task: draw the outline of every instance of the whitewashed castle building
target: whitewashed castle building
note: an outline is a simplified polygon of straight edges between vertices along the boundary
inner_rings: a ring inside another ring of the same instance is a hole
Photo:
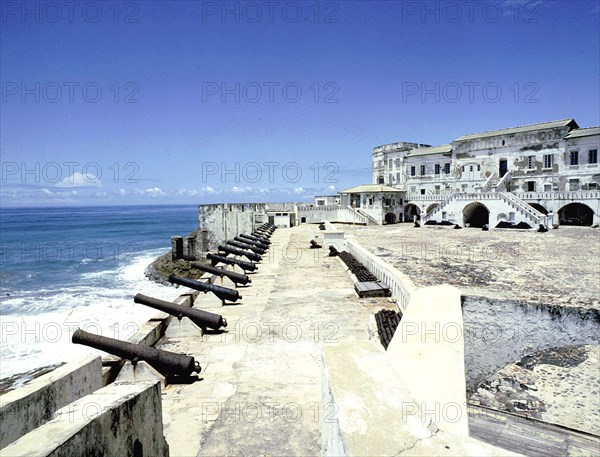
[[[375,147],[372,152],[373,184],[359,186],[340,192],[339,205],[360,215],[371,223],[383,224],[417,220],[422,224],[447,223],[477,227],[485,225],[492,229],[501,222],[516,224],[525,223],[534,228],[556,224],[589,225],[600,225],[600,168],[598,157],[600,146],[600,127],[580,128],[573,118],[461,136],[448,144],[436,146],[405,142],[399,142]],[[334,209],[334,205],[323,205],[320,210]],[[303,217],[309,223],[313,213]]]

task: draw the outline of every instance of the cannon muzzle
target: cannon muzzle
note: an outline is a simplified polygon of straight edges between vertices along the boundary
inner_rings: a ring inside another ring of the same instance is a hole
[[[206,257],[211,260],[212,266],[214,266],[219,262],[224,264],[237,265],[245,271],[255,271],[257,268],[255,264],[248,262],[232,258],[219,255],[211,254],[213,253],[208,253]]]
[[[89,346],[131,361],[134,364],[141,360],[145,361],[158,371],[165,376],[177,376],[188,377],[194,372],[199,373],[201,370],[199,363],[195,361],[193,357],[185,355],[162,350],[156,348],[114,339],[86,332],[78,328],[73,334],[72,339],[73,343]]]
[[[250,243],[233,240],[228,240],[226,243],[231,246],[241,249],[245,250],[249,250],[255,253],[255,254],[262,255],[265,253],[265,249],[262,248]]]
[[[189,262],[191,267],[213,274],[217,275],[221,277],[226,276],[237,285],[239,284],[246,285],[252,281],[247,275],[239,273],[233,271],[206,265],[201,262],[197,262]]]
[[[229,246],[219,245],[218,248],[219,251],[239,256],[244,256],[251,261],[256,262],[260,262],[263,258],[259,255],[249,251],[245,251],[238,249],[233,248]]]
[[[249,241],[257,243],[257,245],[263,247],[267,249],[270,244],[269,240],[265,238],[254,236],[255,235],[240,234],[240,236],[235,238],[236,239],[242,238]]]
[[[210,328],[217,330],[221,327],[227,327],[227,321],[220,315],[184,306],[174,303],[154,298],[139,293],[134,296],[134,302],[139,303],[170,314],[180,319],[183,317],[187,317],[199,327],[203,329]]]
[[[214,293],[217,297],[223,301],[227,300],[234,302],[243,298],[242,297],[237,290],[215,285],[187,278],[179,277],[171,274],[168,278],[169,282],[188,287],[205,293],[210,292]]]

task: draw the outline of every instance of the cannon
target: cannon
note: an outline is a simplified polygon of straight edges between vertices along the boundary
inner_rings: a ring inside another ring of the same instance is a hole
[[[266,233],[257,231],[254,231],[250,234],[253,236],[257,237],[262,240],[269,240],[269,239],[271,235]]]
[[[240,234],[240,238],[248,239],[248,240],[256,242],[267,247],[272,243],[267,239],[262,237],[258,237],[253,235]]]
[[[337,250],[335,246],[331,245],[329,247],[329,256],[332,257],[337,256],[339,255],[339,251]]]
[[[274,231],[273,229],[262,227],[258,227],[255,231],[257,232],[264,233],[270,236]]]
[[[244,272],[249,271],[254,271],[257,269],[256,265],[251,262],[248,262],[232,258],[214,254],[208,253],[206,257],[210,260],[213,266],[220,262],[225,264],[236,265],[243,269]]]
[[[199,373],[201,370],[199,363],[195,361],[193,357],[185,355],[162,350],[156,348],[123,341],[86,332],[78,328],[73,334],[72,339],[72,343],[86,345],[131,361],[134,365],[140,361],[145,361],[164,376],[173,376],[188,377],[194,372]]]
[[[317,241],[313,239],[314,240],[310,240],[310,248],[313,249],[321,248],[322,246],[318,244],[318,242]]]
[[[134,302],[148,306],[170,314],[178,318],[187,317],[199,327],[204,330],[208,327],[217,330],[221,327],[227,327],[227,321],[220,315],[184,306],[174,303],[154,298],[139,293],[134,296]]]
[[[250,260],[255,262],[259,262],[263,259],[261,256],[252,252],[233,248],[228,246],[221,245],[217,246],[219,251],[239,256],[245,256]]]
[[[228,240],[226,243],[229,245],[240,249],[249,250],[255,253],[255,254],[262,255],[265,253],[265,250],[261,248],[254,245],[241,242],[233,240]]]
[[[179,277],[171,274],[167,280],[172,283],[184,286],[206,293],[211,292],[224,302],[226,300],[234,302],[241,299],[242,297],[237,290],[211,284],[187,278]]]
[[[206,265],[200,262],[191,262],[190,265],[194,268],[210,273],[217,275],[221,277],[226,276],[237,285],[239,284],[246,285],[252,281],[247,275],[238,273],[233,271]]]
[[[265,252],[268,250],[269,246],[268,244],[261,242],[257,240],[253,239],[249,236],[244,237],[244,235],[240,235],[240,236],[234,238],[235,241],[240,241],[238,242],[249,244],[247,245],[252,245],[264,250]]]

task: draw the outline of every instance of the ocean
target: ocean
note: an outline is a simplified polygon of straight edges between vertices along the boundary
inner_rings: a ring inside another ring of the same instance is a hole
[[[139,326],[158,312],[132,301],[137,292],[167,300],[175,299],[180,293],[175,288],[154,283],[145,278],[144,269],[157,257],[170,251],[170,236],[187,235],[198,227],[197,205],[156,206],[57,207],[53,208],[0,208],[0,379],[48,365],[67,361],[74,357],[96,351],[87,347],[70,343],[71,335],[77,328],[115,338],[126,339],[135,333]]]

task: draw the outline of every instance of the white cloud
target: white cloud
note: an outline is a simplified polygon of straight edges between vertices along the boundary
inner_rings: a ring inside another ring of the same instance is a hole
[[[152,197],[156,197],[163,196],[167,195],[162,189],[157,187],[152,187],[154,188],[148,188],[142,191],[142,193],[146,195],[150,195]]]
[[[43,188],[42,191],[43,192],[47,195],[49,196],[53,196],[56,195],[52,192],[45,188]]]
[[[201,193],[204,194],[217,194],[218,192],[213,188],[209,186],[207,186],[201,188]]]
[[[305,193],[305,192],[304,188],[300,187],[298,187],[294,189],[294,193],[296,194],[300,194]]]
[[[100,179],[96,176],[88,173],[84,174],[80,172],[75,172],[71,176],[63,178],[62,181],[56,184],[56,187],[101,187],[102,183]]]
[[[336,190],[336,187],[332,185],[331,184],[328,188],[328,190],[333,192],[334,191]]]
[[[231,188],[231,192],[236,194],[240,194],[250,192],[252,191],[252,188],[248,187],[240,187],[234,186]]]

